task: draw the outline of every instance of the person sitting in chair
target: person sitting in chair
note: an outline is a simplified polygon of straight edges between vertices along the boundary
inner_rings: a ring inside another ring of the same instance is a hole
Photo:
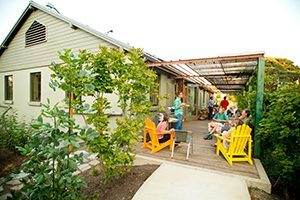
[[[164,113],[163,115],[163,119],[157,126],[156,131],[159,133],[161,133],[167,130],[168,130],[168,123],[169,117],[167,113]],[[169,140],[170,140],[170,134],[158,134],[159,143],[163,143]],[[175,131],[175,129],[170,129],[170,131]]]
[[[228,122],[228,116],[224,113],[225,111],[221,106],[219,110],[219,111],[214,117],[210,123],[208,123],[208,134],[203,138],[206,140],[211,140],[212,138],[212,134],[214,134],[217,130],[222,128],[225,122]]]
[[[243,110],[241,115],[238,119],[243,121],[243,124],[249,125],[251,123],[250,120],[250,110],[246,109],[244,110]]]
[[[227,130],[221,130],[223,129],[217,130],[216,134],[217,134],[227,139],[229,139],[231,134],[232,130],[238,126],[243,124],[243,121],[241,120],[232,120],[230,121],[230,125],[231,127]],[[223,140],[223,145],[227,150],[228,146],[228,142],[225,140]],[[212,144],[213,147],[216,147],[217,145],[217,143]]]

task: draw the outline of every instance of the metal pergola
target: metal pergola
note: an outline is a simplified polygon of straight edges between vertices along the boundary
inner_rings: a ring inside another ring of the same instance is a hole
[[[256,131],[262,116],[262,107],[264,88],[264,55],[263,51],[258,53],[248,54],[232,55],[215,57],[191,59],[172,61],[166,61],[147,63],[148,67],[158,67],[175,75],[177,79],[184,79],[188,81],[199,85],[210,90],[215,87],[220,91],[227,94],[230,93],[236,93],[244,89],[252,76],[257,70],[257,80],[256,103],[256,113],[254,139],[254,156],[259,157],[260,153],[260,141]]]

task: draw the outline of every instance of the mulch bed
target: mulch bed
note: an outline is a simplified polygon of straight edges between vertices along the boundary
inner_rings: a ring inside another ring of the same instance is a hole
[[[16,169],[20,169],[23,162],[24,163],[26,159],[26,157],[13,152],[8,151],[1,148],[0,149],[0,177],[3,177],[8,175],[14,171]]]
[[[141,186],[146,180],[160,165],[142,165],[140,166],[133,166],[130,172],[126,174],[118,179],[113,179],[105,184],[100,182],[102,174],[94,175],[93,170],[92,169],[81,174],[85,180],[87,188],[83,189],[82,193],[85,199],[94,199],[117,200],[131,200],[135,194]],[[0,177],[6,176],[13,172],[16,169],[20,169],[22,164],[22,163],[26,161],[26,157],[20,155],[0,148]],[[277,200],[282,199],[279,195],[269,194],[261,190],[254,188],[249,188],[250,195],[252,200]]]
[[[120,199],[125,200],[131,200],[140,187],[145,181],[160,165],[142,165],[140,166],[133,166],[129,172],[123,176],[118,179],[116,178],[112,180],[105,184],[100,182],[102,174],[94,175],[92,169],[81,174],[83,177],[87,185],[87,188],[83,189],[82,192],[84,199],[95,199],[116,200]],[[20,155],[0,148],[0,177],[6,176],[12,173],[16,169],[21,169],[22,163],[26,161],[26,157]],[[4,188],[6,193],[8,192],[7,188]]]
[[[160,165],[142,165],[140,166],[133,166],[130,172],[118,179],[114,179],[105,184],[100,182],[101,175],[93,175],[91,170],[88,171],[81,174],[84,178],[88,188],[87,188],[82,191],[85,199],[94,199],[117,200],[131,200],[140,187],[146,180]]]
[[[269,194],[262,190],[255,188],[251,188],[250,186],[249,191],[251,198],[251,200],[279,200],[283,199],[278,195],[274,194]]]

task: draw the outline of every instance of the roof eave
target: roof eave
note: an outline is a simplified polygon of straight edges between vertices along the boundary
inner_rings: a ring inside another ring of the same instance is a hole
[[[74,26],[84,30],[89,33],[104,40],[105,41],[114,45],[127,51],[128,51],[133,47],[127,44],[113,38],[94,29],[80,23],[71,19],[46,8],[32,1],[31,0],[31,4],[35,7],[53,16]],[[143,55],[153,62],[153,61],[157,62],[161,60],[153,56],[146,52],[143,52]]]
[[[22,14],[14,25],[13,27],[9,33],[3,41],[0,47],[0,57],[4,51],[8,46],[10,42],[23,23],[28,17],[34,9],[33,8],[31,4],[32,3],[29,3],[25,10],[24,10]]]
[[[83,30],[93,35],[102,39],[107,42],[112,44],[127,51],[133,47],[127,44],[108,36],[87,26],[82,24],[62,15],[44,7],[33,1],[30,1],[28,5],[11,30],[0,46],[0,57],[2,54],[8,46],[10,42],[23,23],[32,12],[35,8],[41,10],[46,13],[57,18]],[[148,59],[153,62],[157,62],[162,61],[162,60],[151,55],[149,53],[143,52],[143,55]]]

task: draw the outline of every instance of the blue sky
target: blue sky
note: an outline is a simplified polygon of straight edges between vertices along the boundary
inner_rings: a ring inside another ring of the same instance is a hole
[[[165,60],[172,60],[197,58],[264,51],[266,56],[283,57],[291,59],[300,67],[300,1],[296,0],[187,0],[150,0],[108,0],[35,0],[39,4],[44,5],[48,2],[52,3],[60,13],[79,22],[87,25],[103,33],[113,30],[110,36],[136,47],[142,48],[149,53],[153,54]],[[28,4],[30,0],[0,0],[0,41],[1,44]]]

